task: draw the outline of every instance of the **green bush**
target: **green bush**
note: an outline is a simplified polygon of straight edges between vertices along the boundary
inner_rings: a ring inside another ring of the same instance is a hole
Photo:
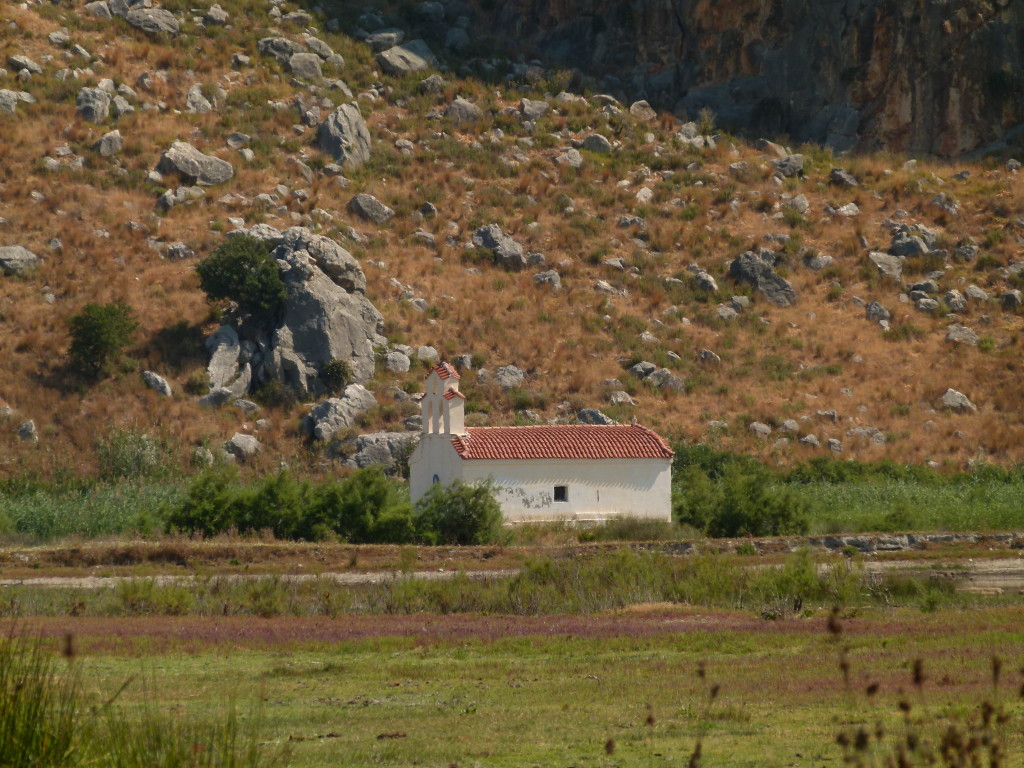
[[[251,313],[275,312],[288,297],[275,260],[270,256],[268,243],[249,236],[236,236],[230,238],[209,256],[198,263],[196,268],[202,289],[211,300],[228,300],[236,302],[241,311]]]
[[[752,471],[740,462],[725,465],[718,477],[709,474],[693,464],[676,475],[673,486],[673,516],[677,523],[692,526],[712,537],[767,536],[807,533],[809,503],[785,487],[774,484],[774,479],[768,470]]]
[[[415,539],[411,510],[401,488],[387,479],[378,468],[363,469],[346,478],[319,483],[297,479],[286,471],[266,478],[253,486],[243,486],[233,466],[205,471],[191,483],[184,498],[165,511],[167,529],[198,533],[208,536],[228,531],[253,532],[269,530],[278,538],[309,541],[337,538],[353,543],[405,543]]]
[[[130,308],[121,301],[105,304],[89,303],[69,321],[72,342],[69,351],[70,363],[75,370],[89,378],[97,378],[110,370],[113,364],[130,342],[137,326]]]
[[[329,394],[335,394],[344,391],[347,386],[353,382],[353,376],[349,362],[342,360],[332,359],[322,365],[319,374],[319,379]]]
[[[457,480],[448,486],[436,484],[417,502],[415,513],[417,528],[422,539],[430,544],[484,544],[500,541],[502,537],[502,516],[500,506],[495,497],[495,486],[489,481],[467,485]]]

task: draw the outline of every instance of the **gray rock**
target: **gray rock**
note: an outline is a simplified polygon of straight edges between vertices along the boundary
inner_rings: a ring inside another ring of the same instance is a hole
[[[492,224],[476,230],[472,237],[472,243],[478,248],[487,248],[492,252],[495,263],[508,269],[519,271],[528,264],[524,247],[502,231],[499,225]]]
[[[819,253],[805,256],[801,259],[801,263],[807,268],[813,271],[818,272],[829,267],[834,263],[834,259],[830,255]]]
[[[614,391],[609,394],[609,402],[614,405],[625,405],[634,406],[635,403],[632,397],[625,391]]]
[[[959,290],[953,289],[945,293],[944,301],[951,312],[960,313],[966,311],[967,307],[967,299]]]
[[[772,431],[769,425],[757,421],[749,423],[748,427],[748,431],[752,434],[759,437],[764,438],[770,435]]]
[[[467,100],[461,97],[457,97],[444,111],[444,116],[456,124],[475,122],[482,117],[482,112],[479,107]]]
[[[244,460],[254,456],[260,451],[260,444],[256,437],[241,433],[235,433],[224,445],[225,451],[239,459]]]
[[[979,341],[978,333],[967,327],[959,324],[953,324],[947,327],[947,331],[946,340],[956,344],[965,344],[971,346],[977,346]]]
[[[377,54],[376,59],[377,64],[386,74],[397,76],[428,69],[437,66],[437,61],[429,47],[423,40],[417,39],[392,47]]]
[[[730,264],[729,272],[733,278],[751,285],[758,291],[764,294],[769,301],[776,306],[783,307],[789,306],[795,302],[797,297],[796,292],[790,283],[778,275],[773,269],[774,261],[770,254],[763,251],[757,253],[750,251],[743,253]]]
[[[657,119],[657,113],[650,105],[647,101],[641,100],[631,104],[629,108],[629,113],[634,117],[645,122],[651,122]]]
[[[915,307],[920,312],[933,314],[937,312],[940,306],[939,302],[934,299],[927,297],[921,297],[916,300]]]
[[[833,168],[830,172],[829,178],[830,184],[844,188],[857,188],[859,184],[854,176],[843,168]]]
[[[241,343],[236,330],[231,325],[222,325],[207,338],[204,345],[210,357],[207,369],[210,390],[227,387],[239,376],[239,357],[241,350]]]
[[[209,393],[198,398],[197,402],[199,406],[204,408],[219,409],[225,405],[236,397],[231,389],[224,387],[219,387],[211,390]]]
[[[799,443],[806,446],[816,448],[820,446],[819,440],[815,434],[811,433],[800,438]]]
[[[395,28],[386,28],[371,33],[364,38],[364,42],[368,44],[375,53],[381,52],[399,45],[405,40],[405,34],[403,30]]]
[[[322,78],[321,59],[316,53],[295,53],[288,60],[288,69],[296,78],[307,80],[316,80]]]
[[[577,413],[577,418],[580,423],[590,425],[616,425],[619,423],[612,419],[597,409],[588,408],[582,409]]]
[[[629,372],[638,378],[642,379],[646,378],[655,372],[658,369],[656,365],[647,361],[642,361],[635,364],[629,368]]]
[[[739,314],[733,307],[724,305],[718,305],[715,310],[715,316],[719,321],[726,322],[733,320],[739,317]]]
[[[393,473],[397,471],[401,462],[407,461],[412,449],[419,438],[417,434],[408,432],[377,432],[358,436],[354,442],[354,452],[344,458],[345,467],[364,468],[372,466],[382,467],[386,473]]]
[[[331,440],[337,432],[347,429],[355,424],[359,416],[376,406],[377,402],[372,393],[360,384],[350,384],[339,398],[330,398],[317,404],[303,421],[303,425],[307,434],[316,440],[327,441]]]
[[[344,104],[328,116],[318,127],[317,144],[320,149],[333,157],[336,162],[348,168],[360,167],[370,159],[371,137],[358,107],[354,104]]]
[[[166,10],[158,8],[138,8],[128,12],[124,17],[127,22],[134,27],[150,34],[160,34],[177,35],[180,28],[179,22],[173,14]]]
[[[15,114],[19,100],[18,93],[7,89],[0,89],[0,114]]]
[[[348,210],[363,219],[381,225],[393,218],[395,214],[394,210],[385,205],[371,195],[364,193],[359,193],[348,202]]]
[[[421,81],[419,85],[421,92],[437,95],[442,93],[447,83],[439,74],[433,74]]]
[[[126,98],[120,95],[116,95],[111,102],[111,110],[116,118],[118,119],[128,114],[134,113],[135,109]]]
[[[290,228],[281,234],[263,224],[268,231],[263,238],[269,240],[285,251],[302,252],[336,285],[351,293],[365,293],[366,287],[365,276],[357,260],[345,249],[333,240],[324,236],[314,234],[310,230],[299,227]],[[255,236],[256,227],[249,229],[249,234]]]
[[[142,377],[146,385],[151,389],[166,397],[171,397],[173,393],[170,385],[165,378],[154,372],[150,371],[143,371]]]
[[[525,372],[513,365],[506,365],[498,368],[494,375],[494,383],[506,391],[520,387],[525,379]]]
[[[1000,297],[1001,304],[1004,310],[1011,311],[1015,310],[1024,304],[1024,294],[1019,290],[1014,289],[1004,293]]]
[[[103,136],[93,145],[93,149],[103,157],[111,157],[117,154],[123,149],[124,141],[119,131],[115,130],[107,133]]]
[[[94,0],[93,2],[89,2],[84,6],[86,11],[98,18],[108,19],[113,18],[106,0]]]
[[[472,355],[464,354],[462,355],[457,355],[453,360],[453,364],[458,371],[471,370],[473,369]]]
[[[696,286],[699,290],[710,292],[716,292],[719,288],[714,278],[707,272],[703,270],[699,270],[694,273],[694,279]]]
[[[908,231],[902,231],[894,235],[891,241],[889,249],[889,253],[895,256],[908,256],[923,255],[929,253],[929,247],[921,237],[912,234]]]
[[[554,290],[560,289],[561,285],[561,281],[559,273],[554,270],[549,270],[534,275],[535,284],[540,285],[549,285]]]
[[[12,55],[7,58],[7,64],[16,72],[26,71],[32,74],[43,74],[43,68],[29,57],[22,55]]]
[[[76,98],[76,111],[86,121],[96,124],[100,124],[108,120],[111,101],[110,95],[104,91],[97,88],[82,88]]]
[[[192,461],[193,465],[201,467],[212,467],[215,462],[215,457],[212,451],[206,447],[201,445],[195,447],[192,453]]]
[[[39,267],[42,263],[42,259],[30,250],[18,245],[0,247],[0,272],[7,276],[12,276],[22,274]]]
[[[194,257],[195,255],[194,249],[184,242],[177,241],[168,245],[164,251],[164,257],[170,260],[178,261]]]
[[[988,293],[979,287],[972,284],[965,289],[965,295],[969,300],[983,303],[989,301],[989,297]]]
[[[959,391],[949,388],[943,395],[940,400],[941,405],[947,409],[959,413],[972,413],[977,411],[976,405],[970,401],[968,397]]]
[[[202,85],[197,83],[189,88],[186,98],[186,111],[192,113],[203,114],[211,112],[215,106],[204,96]]]
[[[276,59],[283,64],[287,65],[292,56],[303,51],[303,47],[297,43],[286,38],[278,37],[267,37],[258,41],[258,50],[261,55],[268,56]]]
[[[27,442],[38,442],[39,436],[37,428],[34,420],[27,420],[18,427],[17,434],[20,441]]]
[[[874,427],[856,427],[847,431],[847,436],[856,439],[865,440],[877,445],[881,445],[887,443],[887,437],[884,432]]]
[[[175,141],[170,148],[162,154],[156,168],[158,172],[166,174],[175,173],[180,174],[187,182],[202,185],[212,185],[226,182],[234,176],[234,170],[230,163],[213,156],[204,154],[187,142]]]
[[[416,353],[418,359],[431,363],[435,363],[440,360],[440,356],[437,350],[433,346],[425,345],[417,348]]]
[[[872,251],[868,257],[878,270],[880,274],[898,281],[902,276],[903,259],[897,256],[884,252]]]
[[[569,167],[575,169],[583,168],[584,162],[583,156],[575,149],[569,149],[555,157],[555,161],[557,164]]]
[[[699,361],[704,365],[721,365],[721,357],[709,349],[702,349],[698,356]]]
[[[876,301],[871,301],[866,308],[866,315],[867,319],[880,324],[888,322],[891,318],[890,312],[882,305]]]
[[[364,295],[365,279],[356,261],[344,259],[346,251],[332,241],[297,226],[286,231],[281,242],[270,255],[286,267],[282,274],[287,293],[283,317],[271,336],[269,353],[259,373],[260,379],[275,378],[302,392],[316,392],[324,390],[318,378],[319,368],[330,360],[348,361],[356,381],[363,382],[372,377],[374,370],[373,345],[383,343],[383,318]],[[317,259],[325,261],[325,253],[345,263],[330,268],[335,274],[330,276],[318,266]]]
[[[407,373],[411,367],[410,358],[402,352],[394,351],[385,355],[383,362],[384,368],[388,371],[394,373]]]
[[[826,440],[826,444],[829,450],[835,453],[842,453],[843,449],[842,441],[834,438]]]
[[[594,133],[587,136],[582,143],[582,148],[599,154],[607,154],[612,152],[613,147],[608,139],[602,135]]]
[[[793,210],[802,215],[806,213],[809,209],[809,202],[804,194],[800,194],[787,201],[783,207]]]
[[[771,161],[774,168],[785,177],[791,177],[803,174],[804,156],[799,154],[794,154]]]
[[[320,58],[325,61],[336,55],[332,48],[325,42],[317,38],[310,35],[304,35],[304,42],[306,47]]]
[[[525,98],[520,101],[520,111],[524,119],[532,121],[536,121],[547,115],[550,110],[550,106],[547,101],[535,100]]]
[[[229,14],[222,9],[220,5],[215,3],[206,12],[203,17],[203,20],[206,25],[212,25],[216,26],[225,25],[229,19]]]

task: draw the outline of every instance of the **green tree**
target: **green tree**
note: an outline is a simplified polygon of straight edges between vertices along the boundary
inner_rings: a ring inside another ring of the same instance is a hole
[[[435,485],[417,502],[415,511],[417,530],[424,541],[434,544],[456,544],[461,545],[493,543],[502,540],[502,513],[495,496],[495,487],[489,480],[481,483],[465,484],[457,480],[447,486]]]
[[[249,313],[272,312],[282,305],[287,296],[285,285],[280,276],[277,264],[270,254],[269,244],[247,235],[230,237],[208,257],[200,261],[196,267],[202,289],[211,300],[228,300],[236,302],[241,310]]]
[[[72,342],[69,351],[71,366],[82,374],[95,379],[107,372],[112,364],[131,341],[133,333],[138,326],[129,307],[121,301],[105,304],[89,303],[69,321]]]

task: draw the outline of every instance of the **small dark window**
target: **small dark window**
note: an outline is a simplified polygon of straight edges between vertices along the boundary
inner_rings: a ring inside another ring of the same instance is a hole
[[[555,502],[568,502],[568,490],[567,486],[555,486],[553,498]]]
[[[440,483],[440,479],[438,475],[434,474],[432,480],[433,484],[438,484]]]

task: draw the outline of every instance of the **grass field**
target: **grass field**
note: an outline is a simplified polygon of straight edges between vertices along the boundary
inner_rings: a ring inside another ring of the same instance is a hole
[[[1024,611],[1018,606],[969,611],[862,610],[842,621],[842,635],[828,632],[828,613],[769,622],[741,612],[648,606],[584,619],[420,616],[300,620],[166,619],[34,621],[33,628],[55,636],[73,632],[86,689],[101,699],[132,678],[121,701],[154,703],[180,718],[206,717],[232,699],[244,719],[259,706],[263,720],[261,739],[266,750],[287,749],[290,766],[405,766],[642,766],[687,765],[697,742],[702,740],[704,766],[817,766],[842,764],[839,732],[884,725],[883,746],[869,745],[879,756],[911,731],[934,743],[948,723],[977,719],[982,700],[1004,700],[1013,719],[1002,726],[1012,755],[1021,758],[1017,671],[1024,660]],[[991,656],[1006,660],[1001,690],[993,692]],[[913,685],[914,660],[923,661],[923,683]],[[845,685],[839,661],[845,647],[850,685]],[[901,699],[913,707],[906,721],[899,708]],[[863,693],[871,683],[879,686],[873,698]]]

